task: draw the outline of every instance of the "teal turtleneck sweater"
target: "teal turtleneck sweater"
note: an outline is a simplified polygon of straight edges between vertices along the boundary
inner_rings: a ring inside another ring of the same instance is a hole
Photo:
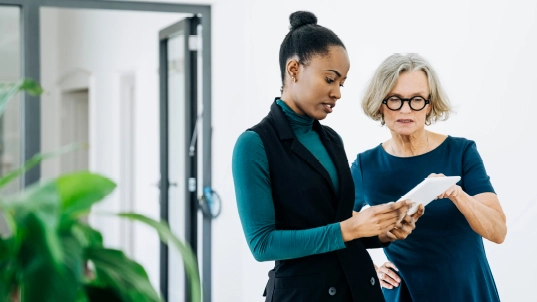
[[[272,196],[270,175],[268,162],[263,144],[258,134],[252,131],[246,131],[239,136],[233,151],[232,167],[238,210],[245,236],[250,249],[256,260],[261,261],[279,260],[297,258],[341,249],[345,247],[342,236],[339,222],[311,229],[299,230],[277,230],[275,226],[275,211]],[[297,138],[321,163],[330,175],[336,192],[340,188],[336,169],[317,133],[312,128],[314,119],[296,113],[281,100],[277,100],[277,104],[282,108]]]

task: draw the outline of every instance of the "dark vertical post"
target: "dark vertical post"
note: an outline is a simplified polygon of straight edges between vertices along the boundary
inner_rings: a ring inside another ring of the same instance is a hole
[[[212,98],[211,64],[211,8],[208,6],[202,15],[202,59],[203,111],[203,179],[203,187],[212,187],[211,177],[212,165],[211,153],[212,151],[212,106],[211,102]],[[203,245],[202,268],[203,302],[210,302],[212,299],[211,293],[212,291],[212,276],[211,271],[212,263],[211,259],[212,229],[211,217],[204,216],[203,221]]]
[[[183,139],[185,150],[184,149],[185,170],[186,182],[192,175],[192,170],[197,166],[192,164],[192,158],[189,151],[190,144],[193,137],[196,118],[192,118],[192,112],[196,107],[196,102],[192,94],[196,92],[192,87],[196,82],[191,76],[191,68],[192,70],[191,60],[192,54],[190,50],[190,22],[191,18],[187,18],[181,22],[183,28],[181,31],[184,41],[184,49],[182,50],[184,55],[184,83],[177,83],[177,85],[184,85],[185,94],[183,99],[184,103],[179,106],[184,106],[185,112],[183,117],[176,117],[184,120],[185,124],[185,131]],[[184,216],[185,238],[187,243],[191,245],[197,238],[197,234],[192,235],[193,223],[197,221],[191,214],[193,209],[191,199],[192,194],[189,190],[188,185],[184,193],[184,203],[185,211]],[[190,284],[185,271],[185,301],[190,301],[191,297]],[[192,251],[196,254],[196,250]]]
[[[33,2],[29,2],[21,7],[22,43],[21,47],[23,54],[22,66],[23,70],[22,74],[24,78],[29,78],[39,83],[40,81],[40,22],[39,5]],[[41,151],[41,139],[40,96],[22,95],[21,110],[21,119],[22,127],[21,148],[23,155],[23,161],[26,161]],[[38,181],[41,173],[40,165],[26,172],[22,178],[21,187],[27,186]]]
[[[167,56],[167,39],[161,39],[159,45],[159,65],[160,87],[160,164],[161,176],[159,184],[160,190],[160,217],[163,222],[168,222],[168,190],[169,186],[168,163],[168,89]],[[164,301],[168,301],[168,246],[162,242],[160,244],[160,290]]]

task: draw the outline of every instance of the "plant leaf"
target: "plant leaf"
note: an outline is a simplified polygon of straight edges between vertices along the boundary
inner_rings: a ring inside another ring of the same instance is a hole
[[[73,278],[66,278],[66,271],[63,262],[64,257],[61,242],[58,236],[57,229],[59,213],[59,195],[54,181],[47,181],[30,186],[22,192],[13,196],[9,196],[1,200],[3,211],[11,225],[17,227],[12,229],[13,235],[10,239],[12,241],[10,247],[13,252],[11,262],[8,267],[15,267],[16,284],[21,285],[22,301],[58,301],[58,299],[72,300],[71,292],[63,288]]]
[[[83,248],[81,244],[73,234],[64,233],[60,236],[63,252],[63,263],[66,269],[67,277],[71,280],[76,281],[76,285],[68,290],[73,290],[72,296],[76,296],[78,291],[82,289],[81,285],[84,278],[85,268],[85,260],[83,257]]]
[[[173,234],[167,224],[152,219],[143,215],[132,213],[122,213],[117,216],[142,222],[152,227],[158,232],[160,237],[163,242],[169,245],[171,244],[178,250],[182,257],[187,276],[190,284],[191,296],[191,301],[196,302],[201,302],[201,287],[197,262],[190,246],[184,243]]]
[[[59,239],[56,231],[57,229],[59,217],[59,196],[55,182],[52,180],[35,184],[30,186],[22,192],[5,198],[0,201],[5,214],[10,216],[9,220],[13,220],[19,230],[14,230],[17,240],[16,247],[26,240],[26,236],[31,236],[31,230],[28,229],[27,221],[32,222],[32,219],[28,220],[28,217],[35,216],[36,220],[42,225],[44,238],[47,243],[45,246],[50,252],[55,263],[60,263],[62,258],[62,251]],[[36,227],[37,225],[31,226]]]
[[[42,88],[38,83],[33,80],[29,79],[24,79],[19,85],[19,90],[24,91],[25,91],[31,95],[35,96],[40,95],[44,92]]]
[[[8,301],[14,286],[16,283],[15,277],[16,267],[16,263],[14,255],[14,238],[8,238],[6,239],[0,239],[0,301]]]
[[[76,150],[85,145],[80,144],[71,144],[63,147],[56,151],[45,153],[36,154],[31,158],[21,167],[8,173],[8,174],[0,178],[0,188],[1,188],[13,180],[27,171],[40,163],[44,160],[58,156],[63,154],[69,152]]]
[[[71,230],[73,234],[81,244],[83,248],[90,247],[103,247],[103,239],[101,233],[95,230],[88,225],[81,223],[77,222],[73,224],[73,225]]]
[[[12,99],[11,98],[19,92],[19,85],[15,84],[0,84],[0,116],[2,115],[8,102]]]
[[[62,215],[60,224],[62,229],[68,226],[80,216],[89,212],[93,204],[101,200],[115,189],[116,184],[108,178],[100,175],[88,172],[77,172],[60,176],[57,180],[58,189],[60,194],[61,202],[61,211]]]
[[[24,230],[24,240],[22,243],[19,255],[21,264],[20,276],[18,281],[21,287],[21,297],[23,302],[30,301],[74,301],[77,295],[80,284],[78,278],[73,278],[73,276],[63,263],[58,263],[53,254],[53,247],[51,249],[49,229],[38,216],[31,213],[20,222],[25,227],[18,230]]]
[[[122,251],[103,248],[91,247],[86,249],[86,257],[93,262],[97,278],[96,283],[102,285],[106,288],[111,288],[121,297],[123,301],[130,301],[134,302],[143,301],[162,301],[153,287],[150,282],[147,274],[145,270],[141,265],[126,257]]]
[[[34,95],[38,95],[42,93],[43,89],[34,81],[29,79],[25,79],[18,83],[4,84],[0,84],[0,117],[4,111],[7,104],[12,98],[15,95],[20,91],[26,91],[30,94]]]

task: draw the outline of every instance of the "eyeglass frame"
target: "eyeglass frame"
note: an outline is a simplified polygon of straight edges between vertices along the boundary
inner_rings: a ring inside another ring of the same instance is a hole
[[[428,99],[423,98],[425,97],[420,96],[416,96],[409,98],[402,98],[398,96],[394,95],[393,95],[386,97],[382,102],[382,104],[386,105],[387,108],[392,111],[397,111],[401,109],[403,107],[404,103],[404,102],[408,102],[409,106],[410,109],[414,111],[420,111],[424,109],[429,103],[430,105],[430,98]],[[395,97],[401,100],[401,104],[399,108],[395,109],[390,108],[387,104],[388,99],[393,98],[391,97]],[[424,99],[425,103],[423,107],[420,109],[414,109],[411,105],[411,101],[415,98],[420,98]]]

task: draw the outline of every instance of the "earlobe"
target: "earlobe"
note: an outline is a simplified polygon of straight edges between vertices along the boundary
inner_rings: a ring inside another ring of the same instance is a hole
[[[293,59],[292,59],[287,62],[287,64],[286,69],[289,76],[293,82],[296,82],[297,78],[299,64],[297,60]]]

